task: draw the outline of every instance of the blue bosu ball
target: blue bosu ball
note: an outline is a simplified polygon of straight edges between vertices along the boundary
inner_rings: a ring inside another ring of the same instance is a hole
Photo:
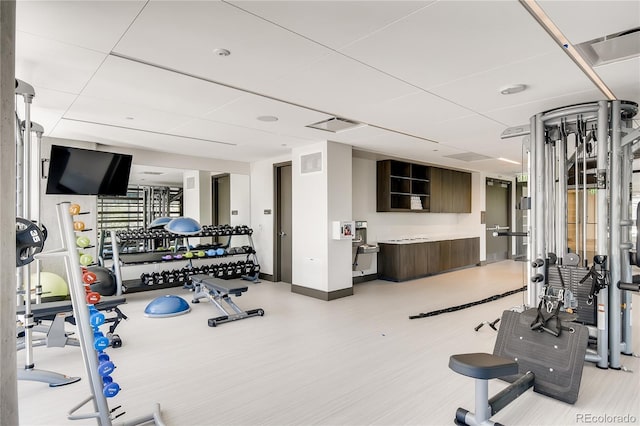
[[[175,234],[182,235],[195,235],[201,233],[202,227],[199,222],[194,219],[187,217],[179,217],[173,219],[165,225],[165,229],[170,232]]]
[[[161,229],[165,227],[172,219],[173,218],[167,217],[158,217],[149,224],[148,229]]]
[[[157,318],[162,318],[175,316],[188,313],[191,309],[188,302],[182,298],[174,295],[166,295],[157,298],[150,302],[145,309],[144,314],[146,317]]]

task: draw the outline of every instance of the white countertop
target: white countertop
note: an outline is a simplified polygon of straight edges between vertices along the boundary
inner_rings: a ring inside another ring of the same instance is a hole
[[[382,240],[378,241],[378,244],[407,244],[442,241],[470,238],[478,238],[478,235],[455,234],[457,235],[437,235],[426,237],[427,236],[413,237],[406,237],[395,239]]]

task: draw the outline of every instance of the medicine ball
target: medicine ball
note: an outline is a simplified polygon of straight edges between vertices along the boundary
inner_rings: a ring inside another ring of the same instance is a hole
[[[110,269],[104,267],[96,266],[92,266],[87,268],[87,270],[96,274],[97,279],[96,283],[90,285],[91,290],[98,293],[103,296],[111,296],[116,294],[117,290],[117,285],[115,277],[113,273]]]
[[[59,301],[67,299],[69,295],[69,289],[66,281],[60,276],[54,273],[42,271],[44,272],[40,272],[40,284],[42,288],[42,302],[48,302]],[[37,274],[31,274],[31,285],[35,286],[37,282]]]

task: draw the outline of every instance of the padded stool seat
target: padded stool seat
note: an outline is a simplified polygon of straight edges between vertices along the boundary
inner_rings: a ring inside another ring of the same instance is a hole
[[[449,368],[458,373],[466,376],[478,379],[490,379],[513,375],[518,373],[518,363],[510,359],[486,353],[467,353],[463,354],[451,355],[449,362]]]

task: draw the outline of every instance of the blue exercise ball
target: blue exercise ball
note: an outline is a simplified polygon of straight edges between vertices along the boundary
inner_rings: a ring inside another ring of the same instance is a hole
[[[157,298],[150,302],[145,309],[144,314],[146,317],[155,318],[160,318],[171,317],[188,313],[191,309],[188,302],[182,298],[174,295],[166,295]]]
[[[179,217],[173,219],[165,225],[165,229],[170,232],[175,234],[182,235],[195,235],[201,233],[202,227],[199,222],[192,218],[186,217]]]
[[[161,229],[165,227],[172,219],[173,218],[167,217],[158,217],[149,224],[148,229]]]

